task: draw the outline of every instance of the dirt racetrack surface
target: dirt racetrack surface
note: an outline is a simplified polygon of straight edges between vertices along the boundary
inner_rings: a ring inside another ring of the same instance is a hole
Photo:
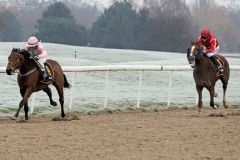
[[[215,110],[205,108],[199,116],[197,109],[172,109],[157,111],[128,111],[100,113],[87,114],[72,112],[74,113],[68,113],[68,117],[76,120],[68,121],[58,121],[57,119],[51,120],[57,115],[32,115],[27,123],[17,123],[8,117],[0,117],[0,160],[53,160],[57,159],[70,160],[210,160],[240,160],[240,108],[219,109]]]

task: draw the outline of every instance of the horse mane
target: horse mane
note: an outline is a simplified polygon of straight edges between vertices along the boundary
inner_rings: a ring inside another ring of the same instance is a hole
[[[20,48],[14,48],[13,47],[12,52],[16,52],[19,53],[20,52]]]
[[[13,47],[12,52],[20,53],[18,54],[20,54],[24,56],[24,57],[29,59],[30,55],[30,54],[26,49],[14,48]]]
[[[20,52],[20,54],[24,55],[24,57],[29,58],[30,57],[30,53],[25,49],[21,49]]]

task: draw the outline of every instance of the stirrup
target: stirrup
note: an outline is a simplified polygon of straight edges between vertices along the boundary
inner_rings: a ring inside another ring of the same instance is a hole
[[[51,82],[53,80],[51,76],[46,76],[48,77],[43,78],[42,82]]]
[[[218,67],[217,65],[217,70],[221,72],[223,72],[223,67],[224,66],[220,65]]]
[[[218,69],[217,72],[217,76],[223,76],[223,69]]]
[[[52,77],[48,75],[42,79],[46,80],[52,80]]]

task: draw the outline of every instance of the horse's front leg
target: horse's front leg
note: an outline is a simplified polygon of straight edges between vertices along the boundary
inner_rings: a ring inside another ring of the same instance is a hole
[[[31,88],[27,89],[24,96],[22,101],[22,105],[24,105],[25,116],[25,120],[28,120],[28,107],[29,109],[28,104],[28,100],[32,93],[33,92]]]
[[[210,93],[210,106],[214,109],[216,109],[217,108],[214,103],[214,99],[215,91],[214,86],[213,86],[209,88],[208,89]]]
[[[201,112],[202,106],[202,93],[203,87],[199,85],[196,85],[196,87],[198,94],[198,108],[199,114]]]
[[[19,113],[23,106],[23,100],[21,100],[19,104],[19,106],[16,112],[11,118],[12,120],[16,120],[19,115]]]
[[[16,112],[11,118],[11,119],[16,120],[19,115],[21,108],[22,110],[23,105],[22,102],[23,103],[21,99],[21,102],[20,101],[19,106]],[[22,97],[23,98],[25,94],[26,89],[25,91],[25,89],[20,89],[20,93]]]

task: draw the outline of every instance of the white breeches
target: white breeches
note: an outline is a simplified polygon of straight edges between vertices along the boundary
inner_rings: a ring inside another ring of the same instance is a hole
[[[37,61],[41,64],[41,65],[44,69],[44,63],[46,62],[47,58],[41,58]]]
[[[210,57],[216,54],[218,54],[219,50],[219,46],[217,47],[216,47],[214,51],[210,53],[207,53],[207,56]]]

